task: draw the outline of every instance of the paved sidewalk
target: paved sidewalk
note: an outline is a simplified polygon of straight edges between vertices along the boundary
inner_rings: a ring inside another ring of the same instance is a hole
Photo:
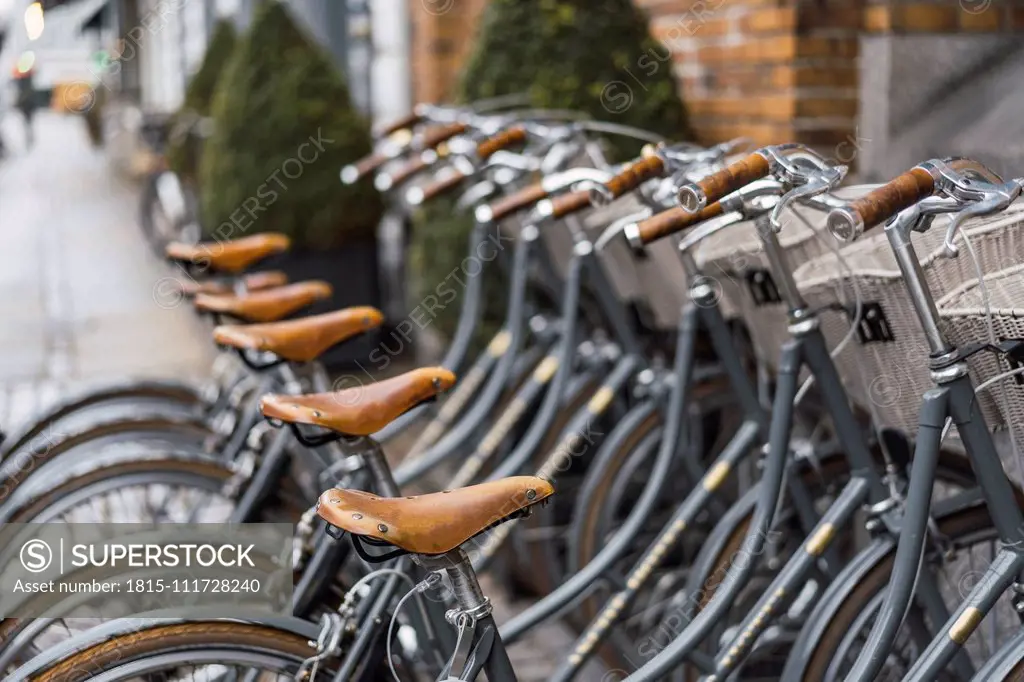
[[[0,129],[8,151],[0,164],[0,425],[13,426],[60,395],[81,386],[129,376],[200,376],[210,365],[214,352],[207,327],[187,306],[161,307],[153,293],[157,284],[169,271],[150,251],[137,225],[138,189],[112,173],[102,150],[91,148],[81,119],[45,112],[35,118],[36,146],[26,152],[20,118],[13,114],[0,118]]]

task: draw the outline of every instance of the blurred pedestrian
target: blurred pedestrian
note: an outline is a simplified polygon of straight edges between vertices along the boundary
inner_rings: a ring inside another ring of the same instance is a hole
[[[37,101],[34,85],[33,69],[22,73],[18,73],[15,78],[16,92],[15,105],[19,110],[24,118],[26,135],[26,147],[31,148],[34,142],[33,127],[33,122]]]

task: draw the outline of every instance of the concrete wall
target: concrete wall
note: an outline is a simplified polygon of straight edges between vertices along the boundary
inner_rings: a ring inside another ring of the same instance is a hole
[[[1014,98],[1020,81],[1020,40],[1012,36],[991,34],[981,35],[887,35],[863,37],[861,51],[860,113],[857,132],[859,155],[857,166],[861,176],[868,182],[890,178],[922,160],[934,156],[990,154],[1016,142],[1017,128],[993,128],[983,133],[977,126],[1008,98]]]

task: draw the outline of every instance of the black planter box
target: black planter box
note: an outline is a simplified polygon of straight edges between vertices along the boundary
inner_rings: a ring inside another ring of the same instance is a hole
[[[352,306],[381,306],[380,273],[376,241],[366,241],[327,251],[312,251],[294,250],[268,260],[262,269],[281,269],[287,274],[290,282],[298,282],[306,280],[324,280],[333,287],[333,297],[316,303],[299,314],[305,315],[329,312]],[[381,330],[374,330],[334,347],[320,359],[329,370],[350,369],[358,365],[367,366],[369,353],[381,343]]]

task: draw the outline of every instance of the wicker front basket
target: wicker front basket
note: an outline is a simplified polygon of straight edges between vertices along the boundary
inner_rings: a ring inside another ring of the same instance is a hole
[[[880,230],[841,250],[842,259],[834,253],[826,254],[798,269],[794,276],[809,305],[821,309],[840,303],[848,307],[848,311],[828,310],[821,311],[822,328],[830,348],[834,349],[850,333],[853,305],[859,288],[862,307],[861,323],[835,360],[848,393],[855,402],[870,411],[878,426],[916,433],[922,393],[934,386],[928,368],[928,347],[886,235]],[[1018,203],[996,216],[969,221],[962,227],[976,251],[982,273],[993,273],[1024,260],[1024,203]],[[926,279],[936,301],[977,277],[974,264],[961,238],[961,256],[951,259],[944,255],[943,240],[950,216],[940,216],[928,232],[911,236]],[[993,429],[1003,422],[990,392],[979,397],[979,406]],[[988,337],[977,334],[972,341],[984,341]],[[976,383],[982,376],[972,371]]]
[[[968,281],[942,297],[937,303],[944,330],[951,342],[960,347],[973,343],[990,342],[994,335],[996,342],[1012,339],[1024,339],[1024,263],[984,276],[984,292],[977,278]],[[1001,424],[1024,424],[1024,375],[1014,375],[992,385],[982,391],[982,395],[995,402],[998,408]],[[979,384],[1018,367],[1013,360],[983,350],[968,360],[974,377]],[[988,298],[986,306],[985,295],[986,290]]]
[[[781,344],[789,338],[786,304],[780,301],[754,221],[744,221],[724,229],[703,241],[696,251],[695,259],[703,274],[713,279],[720,290],[720,303],[723,314],[729,318],[740,318],[748,329],[757,358],[773,369],[777,367]],[[777,236],[793,269],[831,251],[827,241],[832,238],[825,229],[826,213],[794,205],[784,213],[781,219],[783,228]],[[851,186],[837,190],[836,196],[847,201],[861,196],[874,186]],[[833,241],[831,249],[837,248]]]

